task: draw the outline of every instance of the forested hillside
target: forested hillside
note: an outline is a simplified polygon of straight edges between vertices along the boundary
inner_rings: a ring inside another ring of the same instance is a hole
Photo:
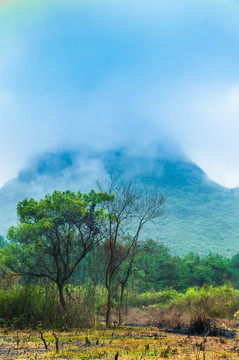
[[[75,191],[88,191],[96,186],[96,180],[106,181],[109,174],[113,173],[137,182],[141,186],[156,187],[166,198],[165,217],[159,221],[156,230],[147,229],[144,236],[162,241],[171,249],[173,253],[182,255],[192,251],[207,255],[209,251],[223,255],[228,256],[238,253],[239,245],[239,190],[225,188],[211,181],[207,176],[198,166],[182,155],[173,155],[160,149],[157,154],[136,156],[130,155],[123,151],[94,153],[90,155],[86,152],[69,151],[50,154],[44,154],[34,159],[28,167],[20,172],[17,178],[4,185],[0,190],[0,234],[5,235],[8,228],[16,223],[16,203],[26,197],[40,198],[56,189],[61,190],[69,189]]]

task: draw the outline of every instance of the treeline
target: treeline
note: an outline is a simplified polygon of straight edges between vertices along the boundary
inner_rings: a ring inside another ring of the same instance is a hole
[[[233,257],[229,258],[216,254],[210,254],[202,256],[192,252],[182,257],[171,254],[170,250],[163,244],[153,239],[147,239],[138,245],[131,274],[127,287],[129,290],[139,294],[146,292],[158,292],[169,288],[177,290],[177,292],[183,292],[189,288],[194,287],[201,287],[205,285],[220,286],[230,283],[235,289],[239,289],[239,254],[234,255]],[[86,284],[89,280],[98,285],[104,285],[103,277],[104,269],[102,255],[95,250],[94,254],[89,254],[88,258],[86,258],[81,267],[72,280],[72,286],[80,282]],[[101,261],[96,260],[101,258]]]
[[[189,288],[194,287],[201,287],[205,285],[220,286],[230,283],[235,289],[239,289],[239,254],[234,255],[233,257],[229,258],[216,254],[201,255],[191,252],[182,257],[176,255],[172,255],[169,249],[162,243],[153,239],[147,239],[137,246],[137,251],[135,255],[134,261],[127,288],[139,294],[146,292],[158,292],[169,288],[177,290],[177,292],[183,292]],[[68,283],[73,286],[84,285],[90,282],[96,285],[105,285],[104,280],[105,262],[102,257],[104,250],[99,247],[91,252],[82,262],[82,264]],[[3,248],[7,243],[2,235],[0,238],[0,247]],[[34,277],[26,277],[28,282],[37,282]],[[4,272],[2,272],[2,280],[4,276]],[[24,282],[24,278],[20,280]]]
[[[182,257],[172,255],[166,246],[154,240],[148,240],[143,243],[140,251],[135,260],[135,271],[132,275],[138,292],[153,291],[159,291],[169,287],[180,291],[184,291],[190,287],[207,285],[220,286],[229,282],[234,286],[232,287],[239,289],[239,254],[235,255],[231,258],[227,258],[220,255],[211,253],[207,255],[201,256],[195,253],[190,253]]]

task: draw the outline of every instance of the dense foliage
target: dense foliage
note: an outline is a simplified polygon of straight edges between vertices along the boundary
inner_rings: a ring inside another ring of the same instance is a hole
[[[237,255],[229,259],[216,255],[199,256],[193,252],[183,257],[173,256],[164,245],[151,239],[138,246],[133,268],[126,290],[125,307],[137,307],[142,308],[156,306],[167,309],[172,308],[185,312],[190,311],[191,315],[202,310],[209,316],[231,318],[239,307],[238,277],[239,273],[239,256]],[[99,317],[104,317],[107,301],[107,290],[104,283],[105,264],[103,260],[104,251],[103,244],[93,249],[82,261],[78,269],[64,288],[66,300],[67,314],[62,309],[59,300],[57,287],[53,286],[47,279],[37,281],[30,277],[20,277],[5,267],[1,265],[0,306],[0,316],[6,323],[22,327],[28,326],[33,323],[38,323],[45,327],[80,326],[95,326]],[[116,311],[120,304],[120,283],[116,277],[113,288],[113,306]]]
[[[26,199],[18,203],[17,210],[20,224],[16,227],[10,228],[8,232],[9,243],[4,250],[4,263],[12,270],[23,276],[39,278],[46,278],[55,283],[58,287],[61,304],[65,309],[65,301],[63,292],[63,288],[76,270],[82,260],[104,236],[101,229],[102,224],[105,220],[104,210],[99,206],[104,202],[113,200],[113,196],[103,193],[96,193],[92,191],[88,194],[84,194],[67,191],[64,192],[56,191],[51,195],[46,195],[44,199],[39,201],[32,199]]]
[[[3,236],[1,234],[0,237],[0,248],[3,248],[5,245],[5,241]]]
[[[204,256],[200,256],[194,253],[190,253],[182,257],[172,255],[164,245],[152,240],[148,240],[142,244],[142,249],[137,256],[135,262],[135,270],[133,276],[135,286],[138,292],[153,291],[159,291],[168,287],[182,291],[190,287],[195,286],[202,287],[204,284],[218,286],[231,282],[235,288],[238,288],[239,262],[239,256],[236,255],[229,259],[219,255],[210,253]]]
[[[144,307],[155,306],[159,308],[172,308],[177,309],[206,318],[212,316],[230,318],[239,306],[239,255],[228,258],[212,253],[202,256],[192,252],[182,257],[172,254],[164,244],[152,239],[142,240],[140,236],[144,226],[149,222],[158,220],[164,212],[164,198],[157,194],[139,194],[133,186],[121,184],[113,189],[113,182],[109,191],[96,193],[92,191],[88,194],[55,191],[52,195],[46,195],[43,200],[26,199],[18,203],[17,209],[19,220],[19,225],[8,230],[8,242],[0,235],[0,319],[4,323],[22,326],[39,323],[46,327],[77,326],[94,326],[100,317],[106,317],[106,327],[111,325],[112,309],[118,314],[118,325],[122,323],[122,311],[128,307]]]

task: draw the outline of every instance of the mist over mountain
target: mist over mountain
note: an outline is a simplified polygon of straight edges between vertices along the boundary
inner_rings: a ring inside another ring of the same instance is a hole
[[[26,197],[33,197],[38,199],[55,190],[69,190],[87,192],[96,187],[96,180],[106,181],[112,173],[135,181],[140,185],[156,188],[166,197],[165,217],[160,219],[156,227],[147,229],[146,237],[152,237],[164,242],[174,253],[184,254],[190,251],[195,251],[200,253],[217,252],[224,255],[229,256],[239,252],[239,189],[226,189],[210,180],[203,170],[201,169],[183,154],[177,148],[163,145],[158,147],[155,151],[138,154],[123,148],[112,151],[90,152],[86,150],[77,151],[75,150],[61,151],[53,153],[44,153],[34,158],[27,167],[20,172],[17,178],[6,183],[0,190],[0,234],[6,235],[7,229],[17,223],[16,214],[16,203]]]

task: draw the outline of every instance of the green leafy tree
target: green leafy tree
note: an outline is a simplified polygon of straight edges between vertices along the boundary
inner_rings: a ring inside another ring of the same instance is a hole
[[[143,292],[151,290],[157,291],[162,290],[167,287],[173,287],[177,288],[181,281],[180,276],[180,260],[178,257],[170,255],[168,248],[162,244],[152,239],[148,239],[140,245],[140,250],[136,256],[134,268],[134,282],[138,292]]]
[[[211,254],[212,253],[209,254],[203,258],[202,263],[211,275],[211,279],[210,280],[212,284],[214,284],[218,286],[223,285],[226,281],[231,280],[231,275],[229,269],[229,260],[226,258],[217,254]]]
[[[5,246],[6,244],[3,236],[1,234],[0,237],[0,248],[6,247]]]
[[[188,253],[183,259],[184,286],[186,289],[190,286],[202,286],[206,284],[211,285],[223,285],[226,281],[231,280],[231,275],[229,267],[229,261],[225,258],[217,254],[209,254],[205,256],[201,257],[197,254],[193,253]]]
[[[229,269],[231,276],[233,285],[238,289],[239,289],[239,254],[235,254],[229,261]]]
[[[20,224],[16,227],[10,228],[7,235],[10,242],[6,247],[4,252],[5,258],[5,263],[13,270],[22,275],[30,276],[40,278],[47,278],[56,284],[59,291],[59,296],[63,309],[67,308],[63,292],[64,286],[76,270],[80,263],[92,249],[95,245],[103,239],[102,226],[105,218],[105,214],[101,206],[105,201],[109,202],[113,200],[114,196],[106,193],[96,193],[92,191],[88,194],[76,193],[69,191],[62,192],[56,191],[51,195],[46,195],[44,199],[37,201],[33,199],[26,199],[18,203],[17,208],[17,212]]]

